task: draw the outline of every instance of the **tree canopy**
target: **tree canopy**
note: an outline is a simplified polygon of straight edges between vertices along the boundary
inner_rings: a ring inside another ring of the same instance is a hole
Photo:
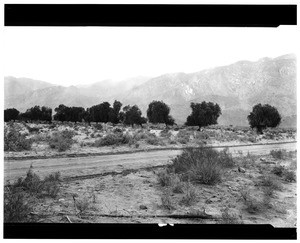
[[[13,120],[15,120],[13,121],[17,120],[20,112],[17,109],[13,108],[9,108],[11,109],[6,109],[4,112],[4,121],[7,122]]]
[[[199,129],[204,126],[212,125],[213,124],[217,124],[217,120],[220,115],[222,114],[220,106],[217,103],[215,104],[211,102],[207,102],[203,101],[202,103],[194,103],[192,102],[190,106],[192,110],[192,114],[187,117],[186,125],[191,126],[199,126]]]
[[[162,101],[152,101],[149,105],[147,111],[147,115],[149,122],[156,124],[157,123],[164,123],[167,125],[173,125],[174,123],[174,119],[169,115],[170,111],[170,110],[169,106]]]
[[[121,116],[123,119],[124,124],[131,125],[133,126],[134,124],[141,125],[147,122],[147,119],[144,117],[142,117],[142,113],[140,109],[136,105],[132,106],[128,105],[123,108],[123,113],[122,111]]]
[[[256,128],[259,133],[262,133],[262,130],[268,127],[275,127],[279,125],[281,121],[281,117],[277,109],[274,107],[267,104],[261,105],[260,103],[254,106],[252,111],[248,116],[247,118],[249,122],[251,128]]]
[[[39,120],[43,121],[47,121],[51,122],[52,118],[52,109],[48,107],[44,106],[40,107],[41,106],[34,106],[33,108],[27,109],[25,113],[21,113],[20,115],[21,119],[26,119],[34,121],[38,121]]]

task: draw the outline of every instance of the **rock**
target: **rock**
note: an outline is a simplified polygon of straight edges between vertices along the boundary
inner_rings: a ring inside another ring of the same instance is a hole
[[[262,158],[260,158],[260,161],[265,162],[266,162],[266,159]]]
[[[245,173],[246,171],[244,168],[240,167],[238,167],[238,171],[241,173]]]
[[[59,202],[64,201],[66,200],[62,198],[58,200]]]
[[[140,205],[139,208],[142,210],[146,210],[147,208],[148,207],[144,205]]]

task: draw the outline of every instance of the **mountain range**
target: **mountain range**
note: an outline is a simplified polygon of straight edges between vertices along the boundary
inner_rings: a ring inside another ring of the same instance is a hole
[[[61,104],[69,106],[81,106],[86,108],[104,101],[112,102],[116,99],[120,101],[125,105],[137,104],[145,115],[149,103],[153,100],[161,100],[170,106],[172,115],[178,124],[184,123],[191,112],[190,103],[195,102],[209,101],[218,103],[222,109],[222,113],[217,122],[222,125],[248,125],[247,116],[256,103],[269,104],[276,107],[282,116],[282,126],[296,127],[296,105],[297,101],[296,82],[296,55],[289,54],[274,58],[262,58],[254,62],[248,61],[240,61],[229,65],[212,68],[193,73],[172,73],[150,78],[141,76],[117,82],[105,80],[88,85],[83,85],[64,87],[37,80],[25,78],[5,77],[4,84],[5,108],[16,108],[22,112],[35,105],[46,106],[54,108]]]

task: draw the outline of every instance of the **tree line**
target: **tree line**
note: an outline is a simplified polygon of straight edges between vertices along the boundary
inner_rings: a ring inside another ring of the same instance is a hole
[[[56,121],[79,122],[97,122],[117,124],[120,123],[133,126],[134,124],[141,125],[148,122],[156,124],[159,123],[164,123],[166,126],[175,124],[174,118],[170,114],[170,107],[162,101],[153,101],[148,105],[147,114],[147,118],[142,116],[142,112],[137,105],[127,105],[122,108],[123,104],[119,101],[115,100],[111,107],[110,102],[104,102],[86,109],[82,107],[69,107],[62,104],[54,109],[56,113],[52,118],[52,109],[44,106],[35,106],[21,113],[15,108],[6,109],[4,112],[4,122],[19,120],[26,121],[47,121],[51,123],[52,119]],[[200,103],[196,103],[192,102],[190,106],[192,110],[191,114],[187,118],[185,125],[190,126],[197,126],[200,128],[210,125],[217,124],[217,120],[222,113],[219,105],[211,102],[204,101]],[[252,111],[247,117],[251,128],[256,128],[259,133],[262,133],[262,130],[268,127],[275,127],[279,125],[281,121],[281,117],[277,109],[267,104],[266,105],[258,104],[253,107]]]

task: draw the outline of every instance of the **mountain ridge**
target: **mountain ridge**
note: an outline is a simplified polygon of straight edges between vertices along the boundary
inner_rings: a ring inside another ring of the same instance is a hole
[[[225,66],[221,66],[196,72],[190,73],[179,72],[163,74],[152,78],[148,77],[134,78],[114,83],[111,83],[104,80],[90,85],[67,87],[53,85],[39,89],[29,91],[25,87],[26,92],[22,94],[18,85],[18,92],[12,92],[13,88],[5,87],[5,108],[13,107],[23,111],[33,105],[45,105],[54,108],[61,102],[66,105],[81,106],[85,108],[106,101],[112,103],[115,99],[120,100],[124,105],[131,104],[137,104],[140,108],[145,116],[148,104],[153,100],[162,100],[170,106],[172,115],[178,123],[184,123],[191,111],[190,106],[190,102],[210,101],[219,103],[222,110],[222,114],[219,119],[219,124],[226,125],[249,125],[246,118],[253,106],[258,103],[267,103],[276,107],[288,123],[292,124],[296,116],[296,56],[293,54],[288,54],[273,58],[264,57],[256,61],[252,61],[242,60]],[[7,81],[4,85],[8,86]],[[51,91],[53,88],[56,92]]]

